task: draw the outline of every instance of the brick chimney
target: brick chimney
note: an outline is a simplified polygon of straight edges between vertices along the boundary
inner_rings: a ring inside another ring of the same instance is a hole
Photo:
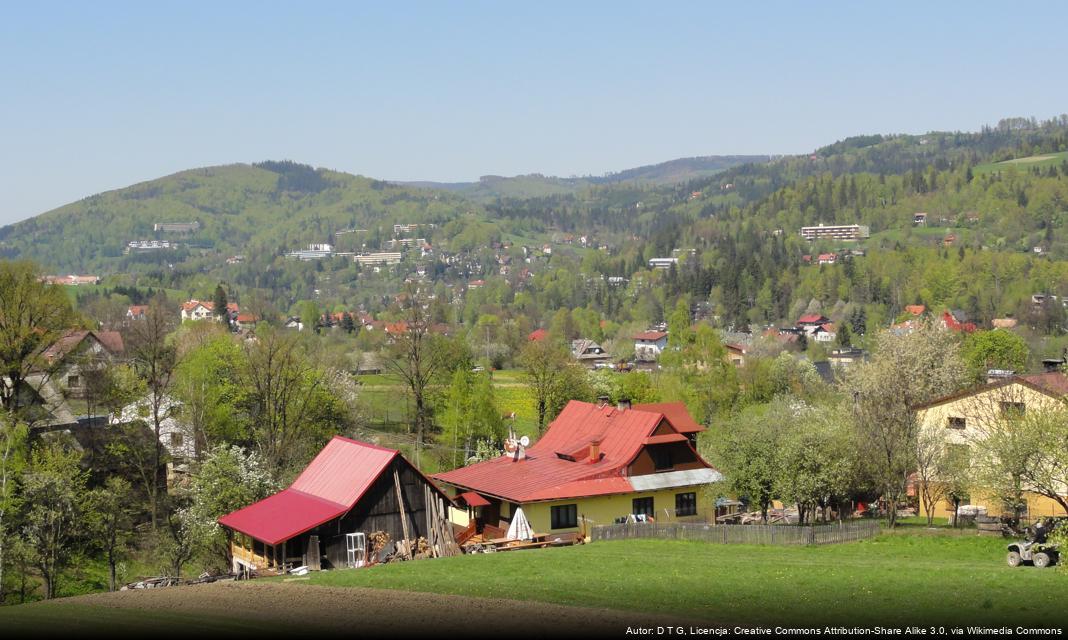
[[[594,463],[599,462],[601,457],[600,448],[601,441],[597,440],[591,440],[589,446],[589,450],[588,463]]]

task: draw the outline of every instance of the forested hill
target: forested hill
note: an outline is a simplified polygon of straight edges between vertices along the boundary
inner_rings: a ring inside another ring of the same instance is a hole
[[[665,186],[634,180],[608,181],[548,195],[472,198],[460,190],[416,188],[284,161],[197,169],[94,196],[0,230],[2,256],[34,259],[49,273],[88,273],[111,278],[110,285],[179,289],[192,296],[210,295],[219,281],[244,294],[254,292],[284,310],[309,299],[326,307],[383,309],[408,282],[428,282],[440,293],[463,297],[462,322],[491,309],[504,316],[521,313],[536,324],[560,309],[581,309],[590,317],[643,326],[659,323],[680,299],[702,307],[726,326],[760,326],[791,318],[800,309],[824,310],[837,322],[856,315],[887,323],[912,302],[966,310],[981,323],[1006,314],[1025,315],[1035,292],[1068,296],[1068,115],[1048,121],[1007,120],[978,132],[852,137],[805,154],[734,166],[715,174]],[[285,256],[312,243],[331,243],[339,252],[405,251],[401,264],[365,269],[348,257],[302,262]],[[853,243],[802,240],[799,227],[821,223],[866,224],[872,237]],[[165,251],[125,251],[130,241],[171,242]],[[679,256],[677,268],[650,272],[649,258]],[[837,264],[818,266],[812,257],[833,252],[843,256]],[[433,251],[411,244],[426,238]],[[914,224],[916,213],[926,213],[925,224]],[[163,222],[189,225],[156,229]],[[422,225],[394,231],[393,224]]]
[[[481,177],[478,182],[441,183],[437,182],[397,182],[401,185],[454,191],[479,202],[487,202],[503,198],[527,198],[554,195],[575,194],[593,185],[621,185],[632,182],[633,186],[670,185],[713,176],[738,165],[764,163],[772,158],[766,155],[726,155],[681,158],[665,162],[628,169],[599,176],[570,177],[566,178],[533,174],[508,177],[492,175]]]
[[[193,169],[110,192],[99,194],[0,229],[0,247],[6,257],[30,257],[52,271],[111,273],[139,260],[155,260],[155,256],[123,256],[129,241],[160,239],[173,241],[181,246],[165,258],[172,264],[205,253],[228,255],[256,253],[274,256],[315,243],[335,243],[340,250],[354,250],[337,231],[363,228],[377,234],[394,223],[441,223],[478,208],[459,196],[445,192],[408,188],[381,181],[289,162],[264,162]],[[157,232],[156,223],[197,223],[197,230],[185,233]],[[376,247],[380,240],[375,236],[369,240]]]

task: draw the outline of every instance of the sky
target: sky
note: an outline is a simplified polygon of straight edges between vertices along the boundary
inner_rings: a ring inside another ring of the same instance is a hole
[[[1048,117],[1068,111],[1066,3],[944,2],[843,3],[819,2],[295,2],[0,2],[0,225],[27,218],[86,196],[199,166],[283,159],[391,180],[471,181],[488,174],[593,175],[695,155],[804,153],[851,135],[977,129],[1007,116]]]

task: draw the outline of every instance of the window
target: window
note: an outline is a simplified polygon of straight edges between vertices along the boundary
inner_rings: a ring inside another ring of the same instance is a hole
[[[966,418],[960,417],[956,417],[952,416],[948,418],[947,428],[952,429],[962,430],[966,428]]]
[[[649,449],[656,470],[672,469],[673,464],[671,451],[665,447],[659,446],[652,446]]]
[[[577,527],[577,504],[568,504],[570,505],[551,506],[551,528],[555,529],[572,528]]]
[[[177,448],[183,446],[183,434],[179,432],[172,432],[170,435],[170,442],[171,446]]]
[[[697,501],[695,492],[684,493],[676,494],[675,501],[676,516],[691,516],[697,514]]]
[[[1025,411],[1025,404],[1021,402],[1003,401],[999,403],[1002,416],[1007,418],[1018,417],[1023,415]]]
[[[79,388],[81,385],[80,376],[71,374],[67,378],[67,384],[68,388]]]
[[[654,516],[654,500],[651,496],[644,498],[636,498],[632,500],[632,513],[635,515],[639,515]]]

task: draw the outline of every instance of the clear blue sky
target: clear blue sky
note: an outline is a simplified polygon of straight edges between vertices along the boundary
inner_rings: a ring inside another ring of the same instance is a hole
[[[1068,3],[1005,3],[822,3],[429,2],[425,3],[138,2],[0,3],[0,224],[19,220],[85,196],[192,167],[269,159],[288,159],[381,178],[461,181],[492,173],[597,174],[684,156],[745,153],[800,153],[854,134],[976,129],[1006,116],[1046,117],[1068,111]]]

